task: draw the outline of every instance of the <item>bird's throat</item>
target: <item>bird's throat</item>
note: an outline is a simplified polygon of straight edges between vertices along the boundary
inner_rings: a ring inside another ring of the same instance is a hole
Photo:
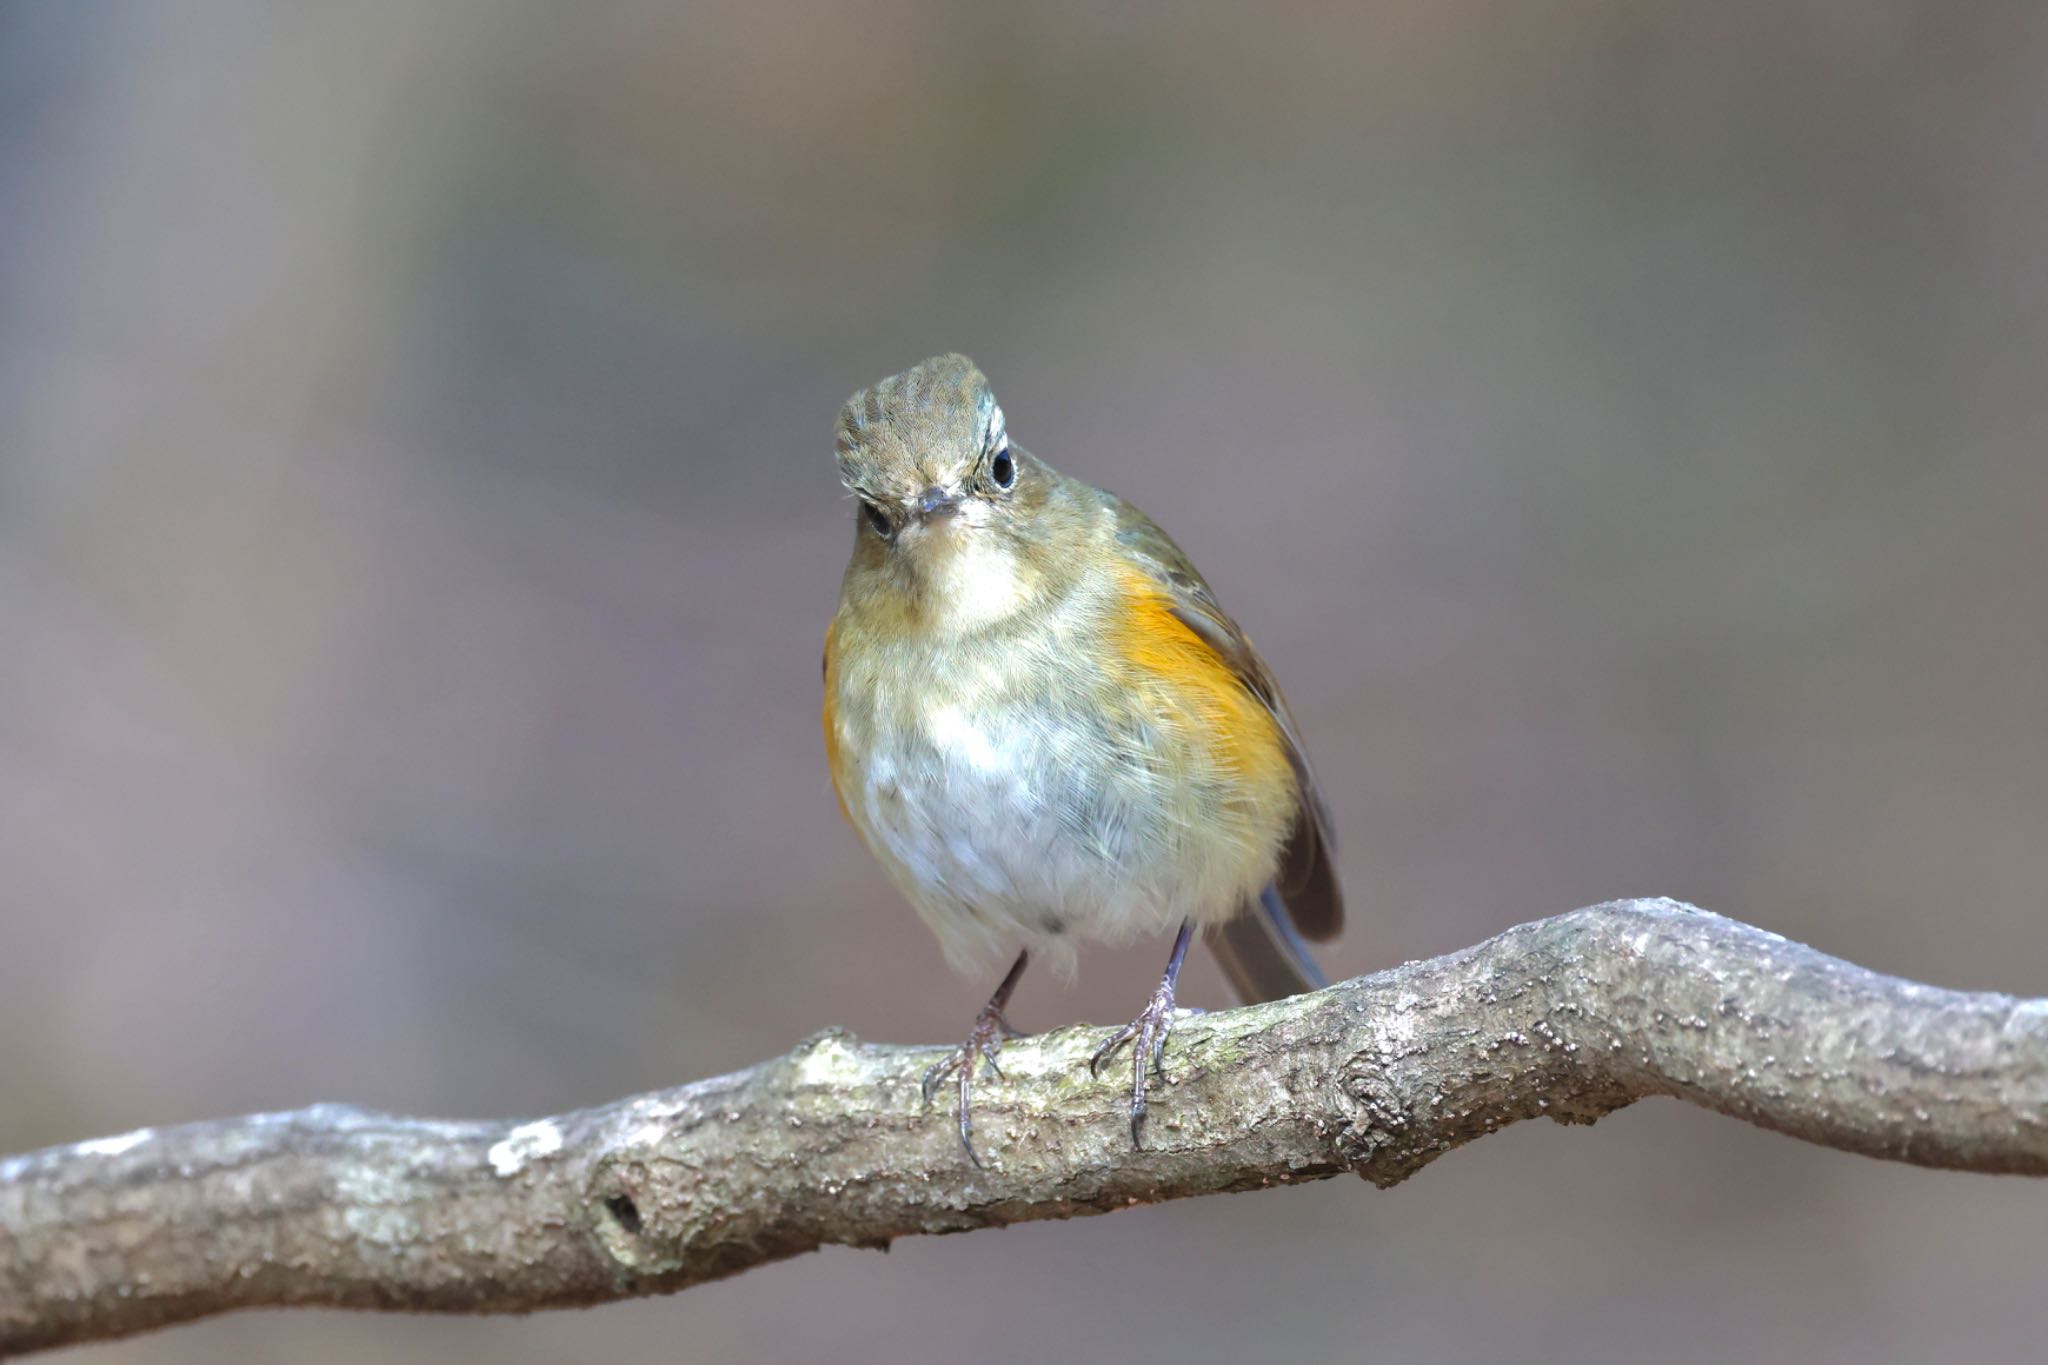
[[[990,528],[956,522],[924,528],[917,544],[903,546],[919,583],[923,615],[934,629],[956,633],[981,629],[1010,617],[1029,604],[1037,576],[1010,542]]]

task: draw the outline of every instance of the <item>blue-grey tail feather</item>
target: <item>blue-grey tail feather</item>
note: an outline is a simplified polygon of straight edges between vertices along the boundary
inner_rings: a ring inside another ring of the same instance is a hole
[[[1276,887],[1269,885],[1246,911],[1208,933],[1211,949],[1241,1002],[1258,1003],[1322,988],[1328,982],[1296,927]]]

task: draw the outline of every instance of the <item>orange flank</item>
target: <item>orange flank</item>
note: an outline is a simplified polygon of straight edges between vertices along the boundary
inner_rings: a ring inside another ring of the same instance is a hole
[[[828,762],[828,770],[842,817],[852,823],[844,792],[840,785],[840,749],[834,711],[836,694],[834,647],[837,625],[836,621],[828,626],[823,654],[824,698],[821,718]]]
[[[1176,614],[1169,594],[1146,572],[1127,566],[1120,574],[1128,608],[1112,632],[1112,646],[1131,675],[1123,681],[1155,700],[1166,720],[1179,726],[1196,745],[1208,741],[1216,761],[1258,795],[1260,802],[1292,793],[1294,778],[1281,730],[1273,715],[1226,660]]]

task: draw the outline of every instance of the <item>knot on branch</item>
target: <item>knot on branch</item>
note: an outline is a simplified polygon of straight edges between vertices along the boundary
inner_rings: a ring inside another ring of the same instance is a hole
[[[1341,1118],[1334,1142],[1343,1164],[1385,1188],[1426,1162],[1405,1150],[1416,1128],[1407,1099],[1387,1063],[1372,1053],[1357,1053],[1338,1072],[1336,1088],[1339,1102],[1334,1106]]]

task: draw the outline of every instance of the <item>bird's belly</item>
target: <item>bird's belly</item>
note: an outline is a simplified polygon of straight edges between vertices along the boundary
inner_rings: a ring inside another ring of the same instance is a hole
[[[866,746],[853,817],[869,843],[957,964],[984,967],[1026,945],[1065,959],[1070,936],[1117,940],[1168,928],[1185,916],[1207,921],[1228,917],[1272,873],[1272,836],[1240,828],[1246,813],[1217,796],[1218,784],[1187,772],[1188,756],[1162,751],[1141,715],[1100,704],[1063,712],[1040,705],[970,704],[955,700],[879,727]]]

